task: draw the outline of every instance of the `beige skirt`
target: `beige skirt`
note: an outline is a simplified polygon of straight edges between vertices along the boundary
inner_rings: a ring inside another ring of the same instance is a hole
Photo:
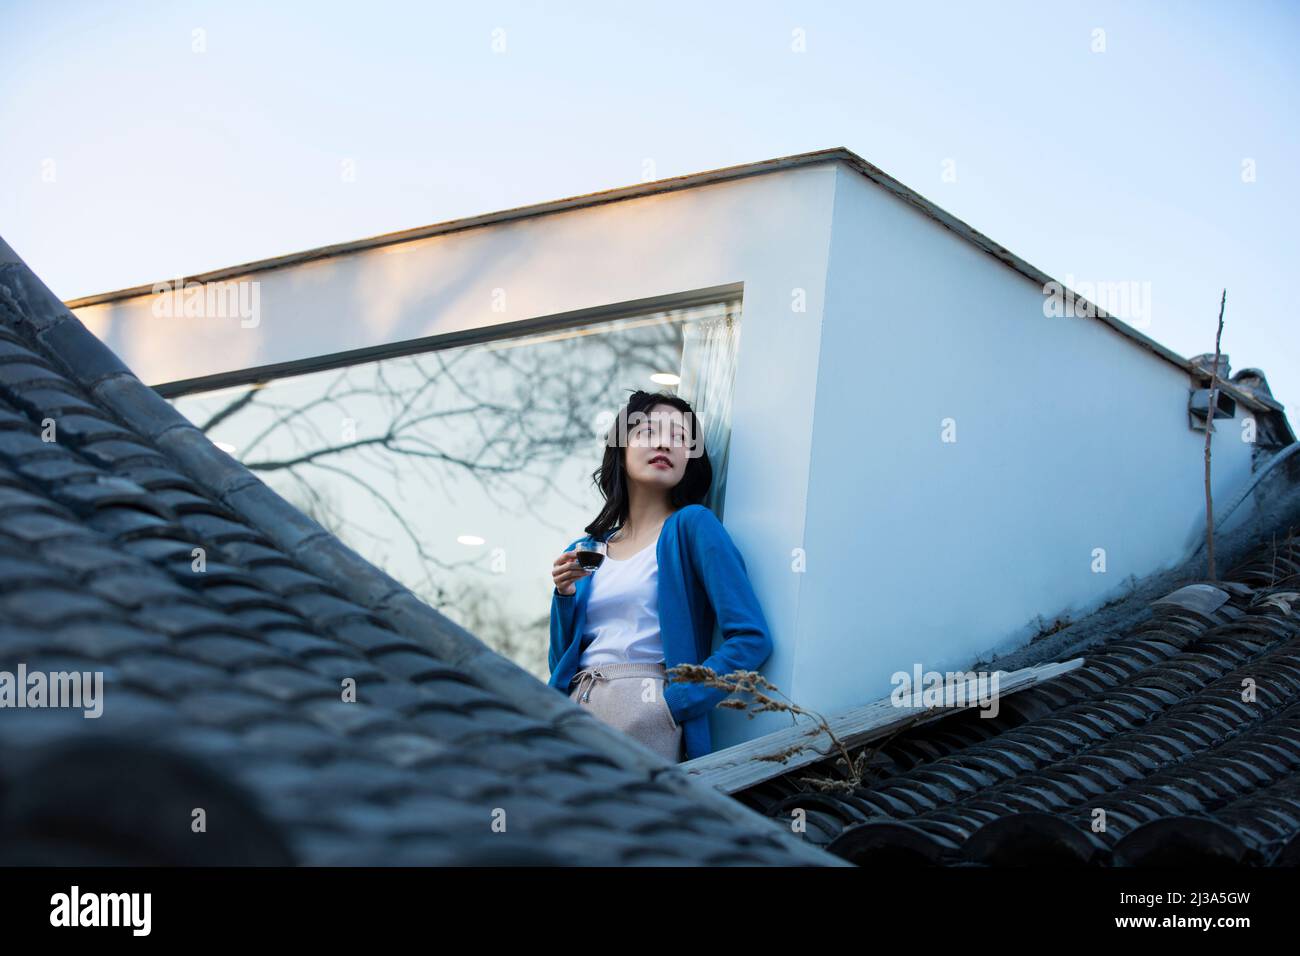
[[[569,697],[601,720],[638,740],[653,751],[673,762],[680,762],[682,758],[683,736],[682,728],[674,722],[663,695],[667,680],[666,667],[661,663],[620,663],[594,666],[580,670],[572,679]]]

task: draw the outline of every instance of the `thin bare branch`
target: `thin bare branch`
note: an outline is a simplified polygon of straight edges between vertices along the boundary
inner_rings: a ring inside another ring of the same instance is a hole
[[[1215,563],[1214,542],[1214,520],[1211,484],[1211,440],[1217,400],[1218,380],[1217,374],[1221,352],[1221,339],[1224,322],[1224,309],[1226,302],[1226,286],[1222,294],[1216,336],[1214,359],[1211,371],[1211,381],[1206,419],[1206,429],[1204,455],[1205,463],[1205,477],[1207,556],[1207,579],[1212,582],[1217,580]]]

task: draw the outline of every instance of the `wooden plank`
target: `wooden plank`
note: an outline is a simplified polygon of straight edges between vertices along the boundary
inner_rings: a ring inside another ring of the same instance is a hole
[[[836,748],[829,736],[804,716],[798,724],[680,764],[680,769],[726,793],[733,793],[824,759]],[[891,696],[826,718],[831,730],[847,749],[887,736],[907,726],[918,726],[979,704],[977,684],[967,683],[965,693],[955,699],[969,702],[945,706],[896,706]],[[1046,663],[1010,672],[998,671],[998,699],[1071,671],[1083,664],[1083,657],[1064,662]],[[800,747],[780,760],[776,756]]]

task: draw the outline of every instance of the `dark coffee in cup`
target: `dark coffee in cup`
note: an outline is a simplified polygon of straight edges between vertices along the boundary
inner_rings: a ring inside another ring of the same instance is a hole
[[[586,572],[593,572],[600,567],[605,558],[605,554],[600,552],[580,547],[576,549],[576,557],[579,564]]]

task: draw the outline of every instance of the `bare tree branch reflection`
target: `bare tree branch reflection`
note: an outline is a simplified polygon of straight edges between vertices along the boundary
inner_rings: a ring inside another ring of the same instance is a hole
[[[468,479],[495,511],[561,535],[573,529],[558,526],[548,514],[558,499],[575,503],[583,489],[566,489],[555,478],[561,467],[590,456],[588,475],[598,462],[601,437],[609,415],[633,387],[646,387],[649,373],[680,367],[682,324],[667,317],[608,334],[596,327],[389,359],[250,386],[220,406],[201,405],[202,430],[213,438],[231,441],[245,466],[272,482],[313,518],[441,611],[473,623],[463,625],[487,644],[526,667],[545,666],[545,619],[512,620],[494,595],[490,554],[452,561],[447,546],[484,505],[475,499],[468,514],[460,483]],[[404,557],[391,567],[394,549]]]

